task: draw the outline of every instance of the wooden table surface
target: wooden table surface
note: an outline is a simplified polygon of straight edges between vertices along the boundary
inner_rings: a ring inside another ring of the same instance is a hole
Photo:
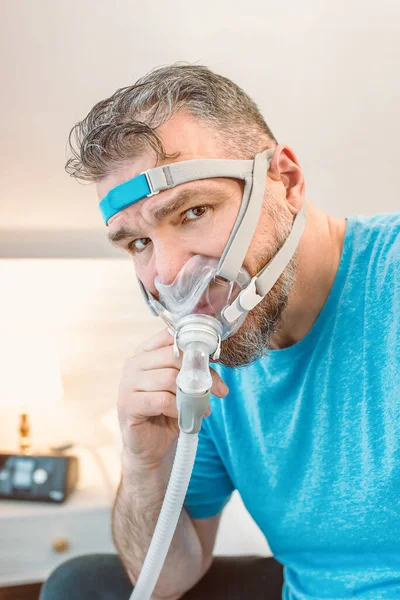
[[[43,583],[34,583],[36,584],[22,585],[24,586],[2,587],[0,589],[0,600],[38,600],[41,587]]]

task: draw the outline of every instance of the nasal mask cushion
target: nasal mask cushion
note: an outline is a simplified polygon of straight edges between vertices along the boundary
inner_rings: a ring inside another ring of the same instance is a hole
[[[306,201],[295,217],[291,231],[287,239],[276,255],[252,279],[242,266],[255,231],[264,199],[267,174],[275,149],[270,149],[256,155],[254,160],[199,159],[178,162],[150,169],[110,190],[99,204],[105,223],[118,212],[138,201],[179,185],[193,181],[211,178],[235,178],[244,181],[244,191],[237,217],[220,260],[199,256],[192,257],[184,266],[173,283],[168,286],[157,280],[155,284],[159,294],[158,300],[145,288],[139,279],[139,285],[146,301],[153,313],[162,317],[169,326],[176,330],[180,319],[196,311],[204,310],[206,314],[214,314],[223,325],[223,340],[232,335],[243,322],[247,313],[261,301],[274,285],[295,253],[306,224]]]

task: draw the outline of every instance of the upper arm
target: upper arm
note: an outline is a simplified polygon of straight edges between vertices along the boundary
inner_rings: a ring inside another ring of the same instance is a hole
[[[192,519],[193,525],[198,535],[201,545],[203,551],[204,563],[206,570],[207,570],[211,563],[212,553],[214,548],[216,536],[222,512],[212,517],[201,519]]]

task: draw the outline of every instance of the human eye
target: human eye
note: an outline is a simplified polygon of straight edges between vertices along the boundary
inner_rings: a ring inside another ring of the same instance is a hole
[[[199,206],[187,210],[184,214],[184,221],[192,221],[197,220],[203,216],[208,211],[209,207],[207,206]]]
[[[150,242],[150,238],[138,238],[129,244],[129,251],[134,254],[137,254],[144,250]]]

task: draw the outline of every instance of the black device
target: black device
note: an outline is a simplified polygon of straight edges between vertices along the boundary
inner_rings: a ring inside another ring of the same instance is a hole
[[[60,503],[64,502],[76,485],[78,478],[78,460],[76,456],[51,453],[47,454],[14,454],[0,453],[0,499],[6,499],[53,502]]]

